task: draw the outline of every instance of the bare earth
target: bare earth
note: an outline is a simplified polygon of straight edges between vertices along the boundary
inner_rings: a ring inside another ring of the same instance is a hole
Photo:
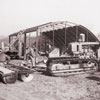
[[[31,82],[27,83],[22,82],[18,80],[15,84],[2,84],[4,83],[0,82],[0,100],[100,100],[100,72],[96,72],[95,74],[84,74],[76,75],[61,77],[56,77],[48,76],[44,74],[41,72],[35,72],[34,74],[33,72],[34,78]]]

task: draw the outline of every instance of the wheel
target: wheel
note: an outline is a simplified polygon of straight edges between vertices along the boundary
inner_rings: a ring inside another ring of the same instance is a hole
[[[59,63],[55,64],[57,63],[50,62],[47,67],[47,71],[49,75],[51,75],[55,74],[55,70],[57,72],[58,71],[59,72],[61,70],[65,69],[65,66],[63,64]]]
[[[12,84],[16,82],[17,78],[16,74],[11,74],[13,75],[5,76],[3,77],[2,75],[2,79],[5,84]]]
[[[33,78],[33,74],[21,74],[23,75],[19,75],[20,80],[24,82],[30,82]]]
[[[28,55],[27,54],[27,59],[26,60],[29,67],[31,68],[35,67],[35,61],[33,57]]]
[[[98,66],[99,66],[97,61],[93,60],[92,60],[87,63],[88,67],[93,68],[97,71],[98,70]]]

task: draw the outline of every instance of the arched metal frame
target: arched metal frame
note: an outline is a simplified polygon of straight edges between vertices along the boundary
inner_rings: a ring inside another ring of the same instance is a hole
[[[52,22],[37,26],[31,28],[25,29],[23,33],[24,35],[24,57],[26,54],[26,38],[27,38],[26,34],[32,32],[36,32],[36,37],[37,37],[39,36],[38,35],[43,33],[43,32],[47,33],[51,31],[52,31],[53,35],[52,38],[53,36],[52,43],[53,41],[53,46],[55,46],[55,40],[56,42],[61,40],[57,39],[55,39],[56,35],[55,37],[55,31],[60,29],[64,29],[64,36],[60,37],[63,39],[60,39],[64,41],[64,46],[66,51],[66,47],[67,43],[70,43],[68,42],[73,40],[73,38],[76,38],[75,41],[76,42],[78,42],[78,38],[79,36],[77,35],[81,34],[79,32],[79,28],[81,31],[81,29],[85,30],[86,38],[86,42],[89,42],[90,40],[93,41],[91,40],[96,41],[99,42],[99,41],[93,33],[83,26],[81,25],[76,24],[71,22],[65,21],[59,21],[57,22]],[[9,44],[11,41],[11,37],[16,36],[20,33],[20,32],[20,31],[13,34],[9,35]],[[73,36],[73,37],[72,39],[66,36],[70,36],[70,33],[73,33],[75,32],[73,30],[77,30],[75,31],[76,36],[74,36],[74,33]],[[38,49],[38,37],[36,41],[36,46]],[[72,28],[72,30],[71,30],[68,28]],[[50,34],[49,35],[50,37]],[[90,38],[91,36],[91,39]],[[38,53],[38,50],[37,51]]]

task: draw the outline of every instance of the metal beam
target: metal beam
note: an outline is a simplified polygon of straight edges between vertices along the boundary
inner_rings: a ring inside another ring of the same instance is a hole
[[[24,59],[26,59],[26,38],[27,38],[25,33],[24,36]]]

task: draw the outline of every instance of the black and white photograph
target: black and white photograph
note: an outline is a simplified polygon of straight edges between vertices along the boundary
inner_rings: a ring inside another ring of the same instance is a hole
[[[100,0],[0,0],[0,100],[100,100]]]

